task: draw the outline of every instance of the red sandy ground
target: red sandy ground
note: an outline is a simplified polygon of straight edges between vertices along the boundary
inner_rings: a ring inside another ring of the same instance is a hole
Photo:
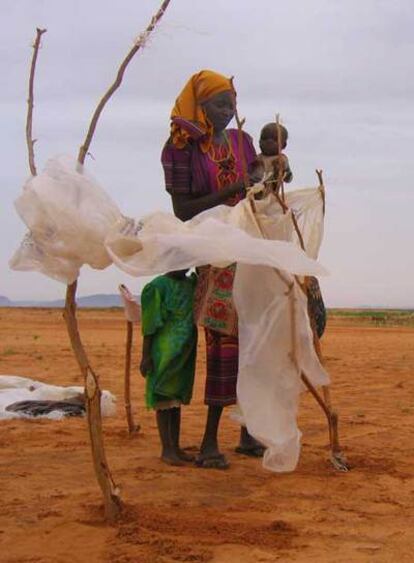
[[[414,329],[371,327],[331,320],[322,344],[333,382],[332,397],[340,412],[342,445],[353,468],[348,474],[338,473],[328,463],[327,434],[323,416],[308,394],[302,400],[299,423],[303,433],[303,448],[298,469],[292,474],[274,474],[264,471],[257,460],[240,457],[232,451],[237,442],[238,428],[224,415],[220,442],[232,465],[228,471],[201,470],[194,467],[174,468],[163,465],[158,459],[159,447],[153,414],[143,408],[143,380],[136,374],[140,348],[135,345],[133,388],[135,416],[143,428],[133,439],[127,436],[122,402],[125,328],[122,311],[81,311],[79,315],[82,333],[94,367],[100,375],[102,386],[117,394],[119,405],[117,417],[105,419],[105,435],[108,459],[115,479],[121,486],[125,509],[120,523],[112,528],[104,524],[100,495],[92,469],[89,445],[84,418],[58,421],[1,421],[0,493],[2,502],[0,514],[0,561],[9,563],[114,562],[162,563],[179,561],[248,563],[282,561],[315,562],[412,562],[414,558],[414,466],[413,445],[414,411]],[[81,384],[59,310],[0,309],[0,373],[28,376],[56,384]],[[182,445],[196,447],[202,434],[206,411],[202,401],[205,363],[203,341],[201,337],[197,382],[193,404],[184,410]]]

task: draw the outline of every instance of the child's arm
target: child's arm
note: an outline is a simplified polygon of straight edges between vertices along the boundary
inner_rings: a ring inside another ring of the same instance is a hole
[[[151,355],[151,351],[152,345],[153,335],[148,335],[143,337],[142,360],[141,358],[140,369],[141,375],[145,378],[149,372],[153,370],[153,363]]]

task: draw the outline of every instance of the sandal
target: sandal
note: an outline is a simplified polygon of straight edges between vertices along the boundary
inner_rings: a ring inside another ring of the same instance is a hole
[[[228,469],[230,465],[226,458],[223,454],[215,454],[215,455],[204,457],[200,455],[195,459],[195,465],[200,468],[211,469]]]

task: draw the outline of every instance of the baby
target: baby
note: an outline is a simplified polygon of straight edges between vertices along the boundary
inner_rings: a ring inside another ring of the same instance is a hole
[[[288,132],[286,128],[273,122],[265,125],[261,131],[259,143],[261,151],[256,160],[253,164],[250,177],[253,182],[268,181],[276,181],[280,178],[283,182],[291,182],[293,175],[289,165],[288,158],[281,152],[286,148],[288,136]],[[280,150],[278,150],[278,145],[280,141]],[[282,170],[279,169],[282,165]]]

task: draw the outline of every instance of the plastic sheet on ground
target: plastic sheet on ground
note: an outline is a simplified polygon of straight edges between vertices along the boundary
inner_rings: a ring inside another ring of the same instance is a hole
[[[7,411],[6,407],[14,403],[22,401],[66,401],[84,393],[84,388],[79,386],[71,386],[65,387],[46,384],[39,381],[24,377],[12,375],[0,375],[0,419],[31,418],[30,416],[20,413]],[[103,416],[114,416],[116,412],[116,397],[107,390],[103,390],[101,398],[101,411]],[[49,414],[35,417],[37,418],[46,418],[58,420],[64,417],[64,413],[55,411]]]

